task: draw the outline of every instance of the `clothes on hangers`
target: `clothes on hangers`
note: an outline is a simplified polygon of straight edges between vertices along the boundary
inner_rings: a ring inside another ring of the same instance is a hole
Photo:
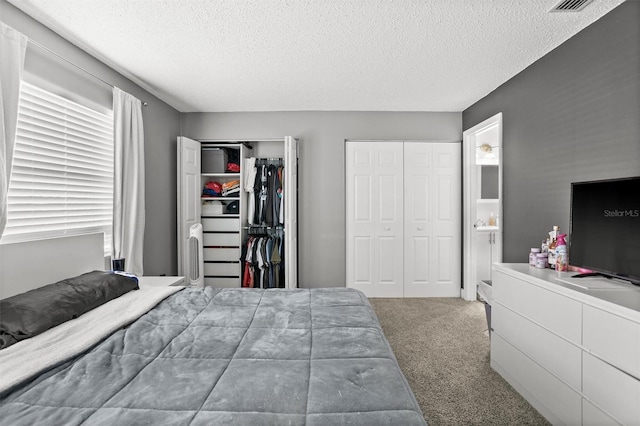
[[[284,210],[285,212],[284,205],[284,167],[280,166],[277,170],[277,179],[275,191],[277,195],[278,211],[278,223],[282,225],[284,224]]]
[[[283,179],[284,173],[284,167],[280,164],[269,163],[271,161],[280,162],[280,159],[254,159],[255,167],[246,176],[247,181],[252,181],[252,184],[246,184],[245,189],[248,193],[249,204],[248,213],[248,223],[251,225],[259,225],[276,226],[284,223],[284,183]],[[247,168],[252,167],[248,163]]]
[[[251,157],[246,159],[245,160],[245,169],[244,167],[245,175],[245,187],[244,189],[247,194],[247,215],[248,223],[251,225],[255,224],[254,220],[255,210],[254,184],[255,184],[256,168],[255,166],[256,162],[256,157]]]
[[[242,262],[242,275],[241,280],[243,288],[285,288],[284,271],[284,239],[278,230],[276,235],[250,235],[243,245],[240,261]]]

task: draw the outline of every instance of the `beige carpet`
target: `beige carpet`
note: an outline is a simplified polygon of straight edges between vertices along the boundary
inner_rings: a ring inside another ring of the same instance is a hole
[[[429,425],[549,425],[547,421],[532,407],[502,378],[490,366],[490,342],[483,303],[453,298],[429,298],[425,299],[370,299],[386,335]]]

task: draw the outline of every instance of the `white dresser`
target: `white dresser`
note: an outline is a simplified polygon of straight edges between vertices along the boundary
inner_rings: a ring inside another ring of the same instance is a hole
[[[640,425],[640,287],[601,278],[571,279],[575,272],[559,273],[552,270],[537,269],[526,264],[494,264],[493,289],[491,351],[491,366],[553,424],[586,425],[604,425],[609,424]]]

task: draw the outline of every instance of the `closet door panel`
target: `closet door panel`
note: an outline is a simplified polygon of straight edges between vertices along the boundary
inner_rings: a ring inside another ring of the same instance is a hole
[[[399,196],[401,197],[401,194],[397,194],[398,187],[401,187],[398,182],[398,177],[391,175],[383,175],[378,177],[377,194],[376,193],[377,205],[377,216],[378,222],[384,224],[395,225],[400,221],[398,207],[395,203],[395,199]]]
[[[357,175],[353,177],[355,192],[353,202],[354,200],[354,215],[353,220],[357,223],[361,223],[372,224],[373,220],[372,213],[372,199],[371,187],[372,189],[371,181],[372,177],[368,175]]]
[[[374,165],[373,174],[378,185],[372,188],[374,206],[375,206],[373,217],[375,223],[374,236],[376,241],[373,261],[376,266],[376,273],[374,277],[375,286],[374,295],[378,297],[403,297],[403,208],[403,164],[404,160],[402,143],[373,143],[371,149],[374,153]]]
[[[428,282],[429,276],[429,266],[428,262],[415,262],[415,261],[407,265],[407,271],[405,275],[407,277],[411,277],[411,284],[420,285],[424,285]],[[429,237],[423,236],[414,236],[411,242],[412,242],[411,256],[415,259],[429,259],[429,251],[430,241]]]
[[[190,226],[200,222],[200,186],[201,146],[200,142],[184,137],[178,137],[177,148],[178,166],[178,207],[177,211],[178,215],[178,275],[185,275],[189,269],[188,243]]]
[[[405,297],[458,297],[460,293],[460,257],[458,252],[460,248],[460,198],[459,175],[460,171],[459,144],[422,142],[406,142],[405,147],[405,228],[404,226],[406,274],[405,279]],[[419,237],[428,237],[429,247],[424,250],[416,250],[414,239]],[[417,272],[425,272],[424,277]]]
[[[347,155],[348,169],[352,171],[347,178],[347,191],[353,196],[347,197],[347,220],[350,224],[348,228],[347,245],[347,280],[351,285],[367,294],[373,291],[373,284],[374,266],[373,261],[374,251],[374,232],[373,203],[373,154],[368,150],[357,147],[353,148]]]
[[[460,286],[459,275],[460,261],[460,245],[456,243],[455,235],[460,233],[456,228],[460,214],[460,210],[454,210],[455,205],[459,205],[453,197],[459,197],[459,189],[456,191],[454,176],[437,176],[435,180],[437,188],[436,193],[438,197],[437,204],[438,208],[432,226],[434,238],[437,243],[436,255],[434,259],[434,269],[438,274],[433,277],[435,286],[445,293],[450,291],[452,296],[459,297]],[[436,168],[436,172],[442,171]]]
[[[294,137],[288,136],[284,138],[284,160],[285,164],[284,175],[284,195],[285,213],[284,217],[285,237],[285,280],[287,288],[298,288],[298,261],[297,257],[298,251],[298,211],[297,213],[298,201],[297,193],[298,187],[298,142]]]
[[[435,277],[436,295],[440,296],[459,297],[461,290],[461,254],[462,250],[461,219],[462,213],[461,190],[461,145],[457,143],[439,143],[433,145],[434,155],[436,162],[434,170],[438,196],[437,216],[433,222],[434,238],[440,242],[438,265],[439,276]]]
[[[354,272],[354,277],[353,282],[358,286],[364,288],[370,287],[372,284],[372,278],[374,265],[372,264],[373,248],[373,242],[372,238],[366,236],[364,237],[354,237],[354,255],[356,262],[352,265]]]
[[[433,253],[433,242],[431,236],[430,224],[433,212],[433,204],[431,200],[432,175],[430,171],[432,160],[432,153],[428,143],[405,143],[404,156],[405,197],[404,204],[404,234],[405,272],[404,297],[423,297],[428,295],[429,286],[431,278],[431,265],[428,261]]]
[[[454,253],[455,243],[451,237],[437,237],[437,257],[438,263],[436,280],[440,283],[445,282],[451,282],[456,275],[456,271],[459,266],[459,262],[455,260]]]
[[[403,186],[402,165],[403,159],[402,144],[383,144],[372,142],[355,142],[346,144],[347,229],[346,256],[347,286],[357,288],[370,297],[402,297],[402,204]]]
[[[429,221],[429,207],[430,203],[428,198],[429,192],[429,176],[418,175],[414,174],[406,179],[406,187],[410,196],[407,201],[408,206],[411,210],[408,216],[413,223],[422,223],[423,225]]]
[[[347,286],[356,288],[368,295],[372,295],[374,284],[373,280],[374,270],[373,260],[374,252],[374,232],[372,180],[373,176],[373,153],[369,151],[368,147],[357,144],[346,144],[346,150],[345,154],[347,175],[346,180],[346,193],[350,194],[346,198],[347,223],[346,254]]]

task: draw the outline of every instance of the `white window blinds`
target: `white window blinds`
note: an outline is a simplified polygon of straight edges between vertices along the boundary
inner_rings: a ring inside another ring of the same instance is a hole
[[[17,133],[11,179],[8,194],[8,218],[2,241],[21,241],[101,231],[105,233],[105,254],[109,254],[111,249],[114,150],[113,145],[113,113],[104,114],[58,96],[23,81],[21,87]]]

